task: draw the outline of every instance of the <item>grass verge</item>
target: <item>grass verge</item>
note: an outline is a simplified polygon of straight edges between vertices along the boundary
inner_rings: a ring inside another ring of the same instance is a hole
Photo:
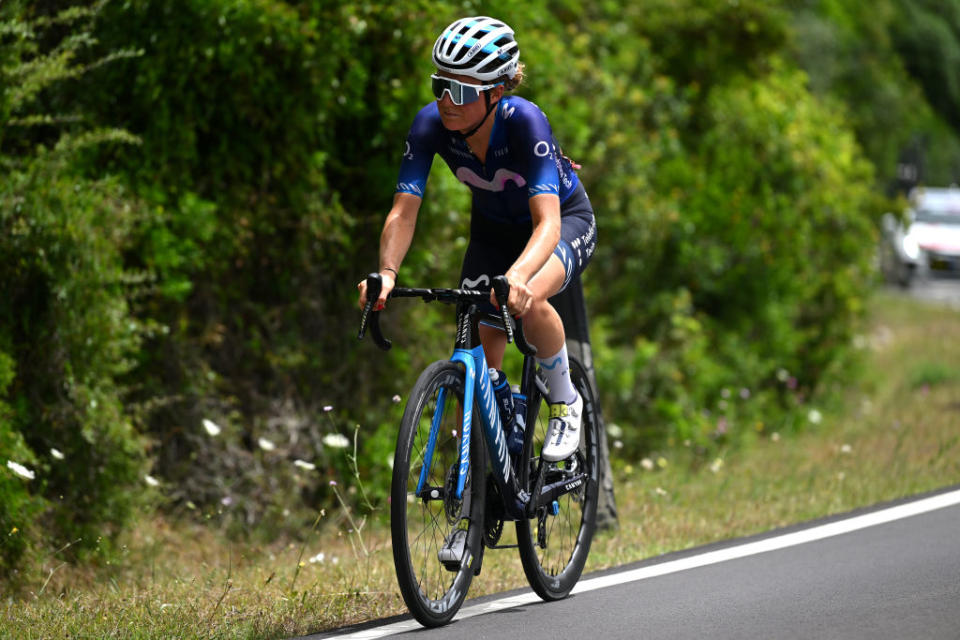
[[[698,465],[685,450],[664,453],[655,464],[616,464],[620,528],[597,535],[586,570],[596,570],[718,540],[755,533],[888,500],[960,483],[960,311],[912,302],[889,292],[874,299],[874,322],[863,340],[865,376],[846,391],[842,409],[811,411],[810,429],[803,434],[759,439],[752,446],[722,455],[707,465]],[[152,519],[134,530],[116,563],[100,567],[71,567],[51,558],[24,596],[1,603],[0,636],[28,640],[44,638],[287,638],[405,611],[394,580],[386,509],[382,508],[358,526],[349,512],[321,514],[319,532],[305,542],[262,545],[229,543],[207,528]],[[483,572],[471,586],[472,597],[526,585],[515,552],[501,551],[486,554]]]

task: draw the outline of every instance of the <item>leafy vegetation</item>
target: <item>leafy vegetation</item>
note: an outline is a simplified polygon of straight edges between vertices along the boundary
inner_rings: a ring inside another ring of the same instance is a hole
[[[0,463],[0,562],[14,591],[21,573],[50,553],[107,558],[139,504],[261,540],[309,531],[319,509],[383,503],[403,393],[425,362],[446,357],[451,333],[446,312],[391,305],[387,327],[399,346],[387,355],[355,340],[355,282],[375,265],[379,227],[392,197],[399,147],[414,112],[431,98],[427,85],[433,37],[456,16],[474,13],[502,16],[516,29],[529,76],[519,93],[543,106],[566,153],[577,159],[599,220],[599,246],[585,281],[605,415],[622,428],[621,453],[628,461],[685,444],[701,462],[770,432],[786,433],[807,423],[810,399],[828,396],[856,359],[850,343],[864,320],[877,221],[911,162],[937,183],[955,179],[960,157],[953,61],[960,26],[956,2],[761,1],[532,2],[416,0],[404,3],[250,0],[24,2],[7,0],[0,7]],[[415,241],[400,277],[408,284],[450,284],[468,235],[468,199],[456,179],[439,170],[432,174]]]

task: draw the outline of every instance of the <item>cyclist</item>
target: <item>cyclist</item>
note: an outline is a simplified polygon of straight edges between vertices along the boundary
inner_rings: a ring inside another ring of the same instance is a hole
[[[472,193],[471,234],[461,270],[461,288],[490,288],[494,276],[505,275],[510,285],[508,311],[523,318],[525,335],[543,356],[537,359],[549,387],[550,419],[542,455],[548,461],[561,461],[574,453],[579,445],[582,401],[571,382],[563,324],[548,299],[562,290],[585,268],[595,249],[596,227],[591,204],[571,160],[562,153],[544,113],[534,103],[506,93],[517,88],[525,76],[513,30],[503,22],[489,17],[469,17],[452,22],[435,41],[432,57],[438,72],[431,76],[435,100],[423,107],[414,119],[406,141],[394,201],[381,233],[379,264],[384,286],[373,308],[382,309],[413,238],[416,220],[434,155],[439,154],[459,180],[468,185]],[[500,369],[506,345],[505,333],[493,327],[480,326],[481,339],[490,366]],[[366,281],[359,283],[361,309],[366,303]]]

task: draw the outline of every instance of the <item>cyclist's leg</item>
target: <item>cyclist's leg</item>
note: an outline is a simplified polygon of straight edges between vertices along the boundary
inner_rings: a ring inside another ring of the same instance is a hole
[[[591,212],[562,217],[561,239],[547,262],[528,284],[533,291],[534,301],[531,311],[525,319],[528,340],[537,347],[539,364],[550,389],[550,402],[576,406],[578,396],[570,379],[564,327],[561,318],[548,299],[562,291],[583,271],[592,253],[592,245],[587,252],[584,238],[595,239],[595,228]]]
[[[564,265],[556,255],[551,255],[547,262],[528,284],[532,291],[534,300],[530,309],[523,317],[525,336],[530,343],[537,347],[538,353],[542,356],[553,354],[560,350],[565,341],[564,329],[560,316],[548,300],[562,289],[566,275]]]
[[[506,334],[498,328],[481,324],[479,328],[481,341],[487,361],[488,365],[498,369],[502,369],[502,363],[506,348]]]
[[[593,252],[593,245],[596,235],[592,212],[586,210],[562,217],[561,239],[545,265],[530,282],[535,301],[529,319],[524,320],[528,338],[538,349],[538,363],[549,389],[551,412],[550,426],[542,453],[544,459],[553,462],[565,459],[576,451],[580,443],[580,428],[583,409],[583,399],[572,382],[564,329],[559,315],[547,299],[563,290],[584,268]]]
[[[559,315],[552,305],[548,302],[548,298],[559,292],[564,284],[566,273],[563,264],[556,255],[551,255],[547,263],[529,282],[535,299],[531,308],[523,317],[524,334],[527,340],[537,348],[539,354],[546,355],[554,354],[561,350],[565,342],[565,336],[562,322]],[[481,325],[480,334],[487,360],[491,367],[501,368],[506,345],[506,337],[502,330],[492,327]]]
[[[565,289],[574,278],[582,273],[590,261],[596,246],[596,223],[591,206],[585,191],[581,187],[562,207],[561,238],[555,250],[546,263],[528,284],[533,291],[534,299],[533,307],[524,317],[524,326],[527,339],[537,347],[539,355],[545,358],[560,351],[565,343],[565,335],[561,319],[548,299]]]

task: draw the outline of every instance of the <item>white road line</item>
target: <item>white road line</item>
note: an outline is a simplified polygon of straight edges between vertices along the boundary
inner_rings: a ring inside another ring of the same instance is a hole
[[[580,593],[678,572],[794,546],[839,535],[960,504],[960,489],[908,503],[795,532],[715,551],[605,576],[583,580],[573,589],[573,593]],[[462,608],[455,619],[463,619],[541,601],[534,593],[525,593]],[[422,627],[415,621],[411,620],[338,636],[344,639],[373,640]]]

